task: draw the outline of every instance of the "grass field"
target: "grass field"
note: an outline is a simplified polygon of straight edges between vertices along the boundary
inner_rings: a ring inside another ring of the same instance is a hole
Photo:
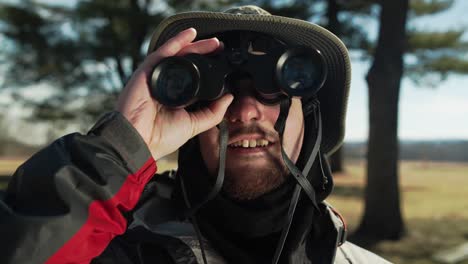
[[[8,159],[2,158],[4,159],[0,159],[0,190],[6,188],[8,181],[8,177],[15,171],[17,167],[23,163],[23,159]]]
[[[407,234],[403,239],[397,242],[384,242],[377,245],[373,250],[384,256],[395,263],[414,263],[420,264],[439,263],[431,260],[432,255],[440,250],[449,249],[455,246],[468,241],[468,164],[419,162],[402,162],[400,166],[400,180],[403,216],[406,224]],[[357,227],[363,210],[362,200],[365,180],[365,164],[361,162],[348,162],[345,173],[338,174],[334,177],[336,188],[334,194],[327,200],[343,214],[347,221],[351,231]],[[468,260],[460,263],[468,264]]]
[[[372,250],[395,263],[430,264],[438,263],[431,259],[433,254],[441,250],[448,249],[468,241],[468,163],[402,162],[400,166],[400,175],[402,206],[407,232],[406,236],[398,242],[383,242],[375,246]],[[363,208],[362,200],[365,180],[365,163],[360,161],[346,162],[345,172],[335,175],[335,190],[328,201],[344,215],[351,231],[357,227]],[[22,161],[16,160],[0,160],[0,175],[10,175]],[[173,163],[167,162],[158,162],[159,172],[172,167]],[[5,187],[5,181],[0,181],[0,189]],[[465,260],[462,264],[468,264]]]

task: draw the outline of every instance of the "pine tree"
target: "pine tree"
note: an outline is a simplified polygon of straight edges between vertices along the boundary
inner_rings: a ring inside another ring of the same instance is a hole
[[[5,78],[0,88],[18,88],[41,84],[46,84],[55,88],[54,96],[39,102],[25,99],[17,94],[17,99],[35,110],[34,118],[41,120],[70,120],[78,118],[94,118],[101,113],[112,108],[117,94],[141,61],[145,52],[144,48],[149,35],[160,21],[172,12],[157,6],[157,1],[148,0],[144,1],[130,0],[106,1],[102,0],[88,1],[80,1],[71,6],[43,3],[29,0],[25,0],[15,4],[0,4],[0,32],[4,37],[3,43],[6,48],[0,51],[0,58],[7,63],[3,70]]]
[[[452,6],[454,0],[434,0],[430,1],[414,0],[408,4],[408,0],[397,1],[382,1],[381,6],[379,38],[376,47],[372,66],[367,76],[367,80],[369,88],[369,134],[367,160],[367,183],[365,195],[365,211],[359,227],[354,237],[359,242],[366,243],[389,239],[393,240],[401,238],[405,231],[401,212],[398,169],[399,151],[397,131],[400,83],[403,76],[409,77],[416,83],[421,85],[428,84],[435,86],[450,74],[468,73],[468,61],[462,57],[467,51],[468,44],[461,39],[464,30],[450,30],[446,32],[435,32],[411,27],[411,22],[422,16],[433,14],[444,11]],[[410,22],[406,24],[406,16],[408,12]]]

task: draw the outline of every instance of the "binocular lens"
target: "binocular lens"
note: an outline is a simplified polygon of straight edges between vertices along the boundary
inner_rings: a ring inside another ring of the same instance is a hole
[[[152,94],[157,100],[165,105],[173,107],[182,107],[190,103],[190,101],[194,99],[198,90],[198,84],[197,71],[192,64],[188,64],[181,58],[172,57],[172,58],[161,62],[154,70],[151,79]]]
[[[277,64],[277,79],[281,84],[281,89],[290,96],[306,97],[317,93],[325,81],[326,77],[326,68],[322,56],[318,50],[307,49],[302,47],[289,50],[280,57]]]
[[[284,80],[288,85],[288,87],[294,90],[302,90],[313,85],[317,75],[317,70],[315,66],[312,62],[305,59],[301,57],[293,57],[286,60],[282,70]]]

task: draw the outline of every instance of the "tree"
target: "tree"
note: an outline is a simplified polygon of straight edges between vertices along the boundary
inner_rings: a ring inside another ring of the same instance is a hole
[[[7,79],[1,87],[19,87],[44,82],[56,87],[54,95],[43,101],[34,101],[17,95],[15,100],[35,109],[32,119],[49,120],[59,127],[63,127],[72,120],[80,119],[84,129],[101,113],[111,108],[119,91],[143,57],[144,51],[142,47],[150,32],[149,28],[155,25],[165,16],[174,12],[200,9],[207,10],[220,10],[231,4],[232,1],[215,2],[170,0],[159,4],[157,9],[154,1],[120,0],[114,3],[109,3],[102,0],[77,2],[76,6],[62,6],[40,3],[30,0],[24,0],[18,5],[6,4],[0,5],[0,21],[7,24],[2,33],[14,47],[0,53],[8,61],[9,69],[5,69]],[[260,1],[256,3],[275,14],[309,20],[315,18],[346,41],[349,47],[368,47],[368,41],[362,27],[352,22],[352,16],[348,16],[344,19],[338,20],[338,12],[350,11],[357,14],[368,12],[368,7],[362,4],[341,6],[334,0],[317,0],[315,1],[295,1],[291,3],[280,5],[271,1]],[[334,157],[334,170],[341,162],[340,150]],[[326,12],[319,11],[328,2]],[[160,6],[169,7],[165,9]]]
[[[341,10],[340,6],[336,0],[328,0],[326,15],[327,19],[327,29],[339,37],[342,37],[343,25],[338,18],[338,16]],[[332,173],[335,173],[344,171],[343,162],[343,156],[342,154],[343,146],[340,146],[333,154],[329,156],[329,160],[330,166]]]
[[[407,12],[414,18],[418,16],[436,13],[448,9],[454,2],[445,0],[433,1],[416,0],[411,2],[411,10],[408,0],[396,0],[394,1],[381,1],[380,26],[378,40],[374,55],[374,60],[366,78],[369,90],[369,133],[367,159],[367,183],[365,195],[365,211],[359,227],[354,236],[354,240],[359,243],[373,242],[388,239],[392,240],[399,239],[404,233],[404,223],[401,215],[398,173],[398,158],[399,152],[397,130],[400,83],[404,73],[418,83],[423,83],[426,78],[433,80],[435,75],[440,76],[440,80],[444,79],[449,73],[459,73],[468,72],[468,62],[460,58],[460,53],[467,52],[466,43],[461,40],[462,31],[434,32],[421,31],[414,29],[407,31]],[[407,63],[405,72],[404,65],[404,53],[413,58],[413,63]]]
[[[464,41],[462,37],[466,31],[465,28],[456,29],[452,29],[445,31],[437,31],[424,29],[420,29],[416,27],[410,27],[408,30],[407,49],[406,51],[408,59],[405,65],[405,74],[418,85],[428,87],[434,87],[447,78],[451,74],[464,74],[468,73],[468,60],[465,56],[468,51],[468,42]],[[428,2],[421,0],[412,0],[411,7],[410,17],[415,20],[420,17],[437,13],[449,9],[453,4],[454,0],[441,0]]]
[[[338,18],[339,14],[347,11],[349,12],[353,12],[353,15],[361,15],[369,13],[369,4],[362,2],[356,5],[356,1],[354,6],[348,5],[346,6],[340,5],[337,0],[327,0],[326,16],[327,20],[326,28],[339,37],[346,43],[349,48],[362,49],[366,49],[370,46],[368,38],[361,27],[355,25],[348,20],[344,22]],[[329,156],[330,165],[332,173],[342,172],[344,171],[343,160],[343,146],[340,146],[333,154]]]
[[[79,1],[74,5],[48,3],[31,0],[23,0],[14,4],[0,3],[0,34],[3,48],[0,52],[1,70],[5,80],[0,80],[0,89],[13,89],[19,91],[20,88],[46,84],[54,90],[53,95],[43,100],[36,100],[25,97],[20,93],[15,93],[15,103],[21,103],[26,108],[32,108],[34,113],[31,119],[41,121],[53,120],[55,124],[62,126],[71,122],[82,123],[84,129],[90,125],[98,115],[113,108],[117,95],[144,56],[148,40],[153,30],[162,19],[176,12],[201,9],[206,10],[221,10],[231,5],[235,1],[191,1],[169,0],[165,1],[145,0],[119,0],[110,2],[105,0]],[[286,15],[302,18],[308,17],[310,10],[306,8],[307,3],[298,1],[292,5],[270,10]]]
[[[409,7],[408,0],[396,0],[392,1],[381,1],[380,25],[378,41],[373,63],[366,78],[369,89],[369,137],[368,141],[367,170],[368,174],[365,201],[365,213],[357,234],[363,234],[384,239],[400,239],[404,229],[400,206],[397,162],[398,158],[397,126],[398,116],[398,104],[401,79],[403,75],[403,55],[405,50],[407,11]]]
[[[18,94],[16,99],[35,109],[34,118],[41,120],[69,120],[77,118],[95,118],[98,114],[111,109],[116,96],[143,57],[145,42],[153,29],[167,15],[167,10],[154,8],[155,1],[121,0],[111,2],[102,0],[76,2],[76,6],[63,6],[26,0],[16,4],[0,4],[0,20],[4,26],[0,29],[8,48],[1,51],[3,60],[9,63],[2,88],[19,88],[33,84],[44,83],[56,88],[56,93],[51,97],[39,102],[23,98]]]
[[[294,1],[293,3],[279,6],[275,5],[273,1],[262,1],[261,6],[272,13],[277,15],[288,16],[311,21],[311,20],[325,27],[340,38],[346,45],[350,49],[355,49],[367,51],[371,45],[368,35],[363,25],[356,23],[354,18],[357,16],[369,16],[371,12],[371,5],[372,1],[366,0],[362,0],[346,2],[338,0],[317,0],[315,1]],[[332,172],[339,172],[343,171],[343,164],[342,147],[339,147],[333,154],[328,157],[331,165]]]

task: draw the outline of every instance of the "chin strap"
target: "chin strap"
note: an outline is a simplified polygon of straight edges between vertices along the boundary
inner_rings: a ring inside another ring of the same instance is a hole
[[[228,139],[229,135],[226,120],[224,120],[218,125],[219,133],[219,159],[218,172],[215,183],[212,189],[208,195],[199,203],[194,206],[191,206],[187,193],[185,185],[182,177],[180,177],[181,185],[182,190],[185,203],[188,209],[185,214],[186,218],[189,218],[193,224],[197,237],[201,251],[204,264],[208,264],[206,257],[204,246],[202,241],[202,237],[198,223],[195,215],[198,210],[205,204],[214,198],[220,191],[223,185],[224,180],[225,168],[226,155]]]
[[[213,199],[220,191],[223,185],[224,180],[225,168],[226,155],[228,138],[229,137],[227,125],[226,120],[224,120],[218,125],[219,133],[219,158],[218,171],[215,183],[212,189],[208,195],[199,203],[195,206],[191,207],[187,204],[188,209],[186,213],[186,217],[191,217],[206,203]]]
[[[313,164],[318,154],[320,160],[321,158],[319,151],[322,135],[322,123],[319,105],[318,106],[318,100],[314,108],[314,117],[316,121],[317,131],[317,138],[314,147],[302,172],[300,171],[290,159],[285,152],[282,144],[281,147],[282,157],[284,162],[288,169],[294,177],[298,184],[296,186],[289,206],[286,226],[283,229],[278,243],[275,252],[272,262],[274,264],[278,264],[288,234],[291,226],[296,208],[300,197],[301,189],[305,192],[315,208],[319,211],[315,195],[315,191],[306,177],[311,169]],[[281,142],[282,143],[284,130],[287,117],[289,111],[289,107],[291,103],[290,99],[281,101],[280,113],[277,121],[275,127],[280,136]]]
[[[281,150],[282,158],[286,166],[293,176],[299,185],[304,191],[317,210],[319,209],[316,200],[315,190],[307,179],[306,177],[308,174],[313,164],[318,153],[321,141],[322,134],[321,127],[322,124],[318,105],[318,101],[315,105],[314,110],[314,118],[319,121],[317,123],[318,133],[317,138],[313,149],[305,166],[302,173],[290,159],[286,153],[283,147],[283,137],[285,126],[286,121],[291,103],[291,99],[288,99],[281,101],[280,110],[279,116],[275,124],[275,128],[279,135],[281,143]]]

